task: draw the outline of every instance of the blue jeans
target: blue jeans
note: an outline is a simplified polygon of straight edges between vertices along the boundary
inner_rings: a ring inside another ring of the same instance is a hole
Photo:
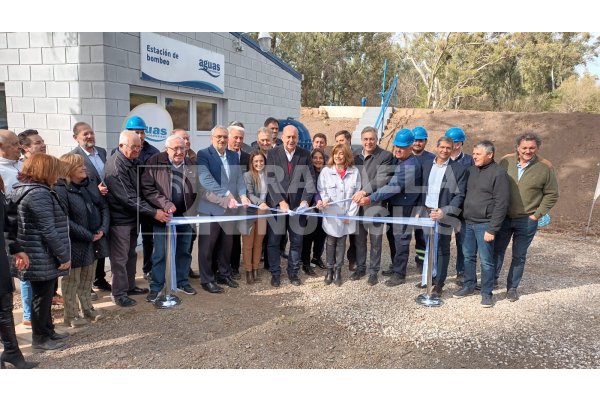
[[[507,289],[516,288],[518,287],[522,277],[526,260],[527,251],[537,231],[537,222],[528,217],[514,218],[512,219],[507,217],[504,221],[495,241],[494,259],[495,267],[495,278],[498,279],[501,271],[506,250],[512,237],[513,244],[512,247],[512,259],[507,279]]]
[[[30,281],[20,281],[20,288],[22,300],[23,312],[23,321],[31,321],[32,302],[33,294],[31,283]]]
[[[181,287],[189,284],[188,278],[192,257],[189,251],[193,234],[191,225],[176,225],[177,238],[176,241],[175,264],[177,286]],[[161,291],[165,284],[166,254],[166,227],[157,225],[153,227],[154,243],[154,250],[152,254],[152,272],[151,277],[150,290],[158,292]]]
[[[465,227],[463,244],[464,264],[464,287],[474,291],[477,282],[476,267],[477,255],[479,255],[481,267],[481,295],[492,295],[494,276],[495,276],[494,251],[494,241],[488,242],[484,241],[484,235],[489,226],[489,223],[471,224],[466,222]]]

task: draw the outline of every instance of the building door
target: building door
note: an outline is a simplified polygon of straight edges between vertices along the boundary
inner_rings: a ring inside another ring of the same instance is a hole
[[[130,110],[143,103],[154,103],[163,106],[170,114],[173,121],[173,127],[184,129],[189,132],[190,136],[192,150],[196,151],[210,146],[210,130],[215,126],[219,124],[223,117],[222,104],[222,99],[199,96],[194,96],[189,94],[144,88],[132,87],[130,94]]]

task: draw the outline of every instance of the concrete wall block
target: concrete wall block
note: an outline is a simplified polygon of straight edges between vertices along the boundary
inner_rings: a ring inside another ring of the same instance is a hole
[[[54,71],[53,66],[49,65],[50,66],[42,65],[33,65],[30,67],[31,71],[31,81],[54,81]]]
[[[90,63],[91,58],[90,53],[90,46],[81,46],[77,47],[66,47],[66,63]]]
[[[25,113],[24,116],[25,122],[25,126],[28,129],[43,129],[47,128],[46,114],[29,113]]]
[[[91,83],[92,91],[92,96],[90,97],[99,98],[106,98],[106,82],[93,82]]]
[[[47,82],[46,87],[47,97],[57,98],[68,97],[70,96],[69,86],[69,82]]]
[[[20,64],[42,64],[42,53],[40,48],[31,48],[29,49],[19,49],[19,58]]]
[[[8,65],[8,80],[15,81],[28,81],[31,79],[30,68],[29,66],[15,65]]]
[[[8,81],[10,82],[5,82],[5,93],[7,98],[10,97],[22,97],[23,93],[22,82],[16,81],[18,82],[12,82]]]
[[[141,68],[140,54],[138,53],[128,52],[128,65],[130,68],[140,70]]]
[[[121,131],[124,120],[123,116],[107,116],[106,118],[105,116],[106,122],[106,131],[108,132],[112,132],[116,133],[116,138],[113,147],[115,147],[118,142],[118,137]]]
[[[73,138],[73,133],[71,129],[66,129],[64,130],[59,130],[58,133],[60,145],[60,149],[57,149],[59,155],[65,154],[71,150],[77,145]]]
[[[250,91],[251,89],[251,84],[252,82],[245,79],[240,79],[241,87],[243,90]]]
[[[71,98],[92,98],[93,96],[92,86],[92,82],[83,82],[79,81],[77,82],[69,82],[69,92]]]
[[[92,115],[106,115],[106,99],[82,99],[81,103],[82,105],[82,113]]]
[[[50,114],[48,118],[53,114],[57,113],[57,99],[49,98],[34,98],[35,112],[38,113],[43,113]]]
[[[65,99],[58,99],[58,113],[63,114],[81,114],[81,101],[78,99],[67,98]]]
[[[139,71],[127,68],[121,67],[116,67],[117,76],[116,78],[116,82],[123,83],[131,84],[135,84],[139,82],[140,78]]]
[[[110,82],[106,82],[106,98],[129,101],[130,95],[130,90],[129,85],[120,83]]]
[[[129,100],[117,100],[117,109],[118,111],[116,115],[122,116],[128,114],[130,110],[130,104]]]
[[[72,127],[70,121],[70,115],[52,114],[47,114],[47,129],[66,130],[70,130]]]
[[[92,129],[93,127],[94,132],[102,131],[106,131],[106,116],[92,116],[88,123],[91,123]],[[98,137],[95,138],[98,139]]]
[[[116,46],[117,48],[137,53],[140,53],[140,41],[139,37],[133,35],[128,33],[116,32]]]
[[[212,35],[211,36],[211,45],[212,45],[218,48],[225,48],[226,43],[227,43],[223,37],[219,35],[215,34],[214,34]]]
[[[235,69],[235,76],[240,78],[245,79],[246,77],[246,68],[244,67],[236,66]]]
[[[105,99],[105,111],[106,109],[105,115],[115,116],[119,116],[120,115],[118,109],[118,100],[109,99]]]
[[[19,128],[23,128],[25,127],[24,120],[24,113],[12,112],[11,113],[7,113],[7,124],[10,130],[18,130]]]
[[[236,100],[231,100],[228,102],[229,106],[229,111],[233,112],[237,112],[241,110],[241,102]]]
[[[78,46],[78,36],[77,32],[53,32],[53,42],[54,46]]]
[[[32,113],[35,111],[33,98],[29,97],[20,97],[11,99],[12,107],[13,112],[24,113]]]
[[[114,32],[104,32],[103,35],[103,44],[106,46],[116,47],[116,33]]]
[[[13,32],[11,33],[7,33],[7,48],[30,48],[29,37],[29,32]]]
[[[0,33],[0,49],[4,49],[7,48],[7,34],[5,33]]]
[[[103,64],[83,64],[79,66],[80,78],[83,81],[103,81],[105,78],[105,68]]]
[[[54,75],[56,81],[75,81],[79,79],[78,69],[78,65],[74,64],[66,64],[62,65],[54,65]]]
[[[35,47],[50,47],[53,45],[52,38],[52,32],[32,32],[28,35],[30,35],[30,47],[34,48]]]
[[[50,129],[39,129],[38,131],[40,135],[44,140],[45,144],[48,146],[58,146],[60,143],[60,133],[58,130]],[[61,153],[61,155],[63,154],[65,153]]]
[[[0,49],[0,64],[7,64],[18,65],[20,62],[20,56],[19,52],[22,50],[16,49]]]
[[[23,95],[30,97],[46,97],[46,89],[45,82],[23,82]]]
[[[247,80],[255,82],[257,79],[257,75],[256,71],[249,69],[245,69],[245,77]]]
[[[70,115],[70,122],[71,130],[74,125],[78,122],[85,122],[89,124],[91,124],[91,125],[94,130],[94,126],[92,123],[94,117],[90,115],[76,114],[78,115]]]
[[[93,63],[100,63],[104,62],[104,54],[105,46],[99,45],[101,46],[90,46],[90,62]]]
[[[46,153],[53,156],[58,158],[62,155],[68,153],[70,150],[62,146],[46,145]]]
[[[119,66],[128,67],[128,51],[112,47],[104,47],[104,62],[108,64],[118,65]]]
[[[238,53],[230,53],[230,64],[233,64],[233,66],[231,65],[226,65],[226,68],[231,68],[234,66],[241,66],[242,64],[241,59],[241,55]]]
[[[210,37],[212,34],[208,32],[195,32],[195,39],[199,41],[207,44],[211,43],[210,38]]]
[[[79,36],[78,41],[80,46],[89,45],[102,45],[104,42],[103,37],[104,39],[104,34],[101,32],[79,32],[78,34]]]
[[[42,58],[44,64],[64,64],[66,61],[66,52],[65,47],[54,47],[50,48],[42,48]]]

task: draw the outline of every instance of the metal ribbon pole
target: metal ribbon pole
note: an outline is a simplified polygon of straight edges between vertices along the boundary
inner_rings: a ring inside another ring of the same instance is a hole
[[[165,284],[161,293],[154,302],[154,306],[159,309],[173,308],[181,304],[181,299],[172,293],[172,292],[176,290],[176,261],[175,257],[176,251],[176,242],[177,234],[175,225],[167,224],[165,236],[166,243],[165,262]]]
[[[438,296],[432,296],[432,273],[434,262],[437,268],[437,258],[438,236],[438,224],[436,221],[434,227],[430,228],[431,230],[428,240],[427,281],[427,289],[426,293],[420,295],[416,298],[416,302],[427,307],[438,307],[443,304],[443,300]]]

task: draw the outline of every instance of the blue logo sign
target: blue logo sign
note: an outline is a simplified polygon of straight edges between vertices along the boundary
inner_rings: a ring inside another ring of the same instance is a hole
[[[221,74],[221,68],[220,64],[206,60],[200,59],[199,62],[199,70],[206,72],[206,73],[215,78],[220,76]]]

